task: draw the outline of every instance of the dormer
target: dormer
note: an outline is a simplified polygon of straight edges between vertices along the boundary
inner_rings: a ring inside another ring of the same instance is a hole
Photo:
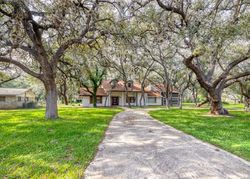
[[[149,84],[147,88],[149,91],[153,91],[154,90],[153,85]]]
[[[112,89],[115,88],[118,82],[118,80],[116,79],[114,79],[110,81],[111,87]]]
[[[127,82],[127,87],[129,88],[133,88],[133,82],[134,81],[130,80],[128,81]]]

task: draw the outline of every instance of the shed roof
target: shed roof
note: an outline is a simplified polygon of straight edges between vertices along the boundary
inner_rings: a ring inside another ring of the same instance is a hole
[[[28,91],[29,90],[31,89],[25,89],[11,88],[0,88],[0,96],[13,96],[20,95]]]

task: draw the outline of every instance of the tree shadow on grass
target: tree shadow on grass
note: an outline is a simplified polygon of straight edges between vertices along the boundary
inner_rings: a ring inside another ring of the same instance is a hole
[[[17,111],[14,113],[7,111],[3,113],[0,113],[0,163],[0,178],[4,177],[14,177],[21,178],[38,177],[41,175],[49,176],[51,174],[56,174],[56,176],[62,176],[69,172],[78,173],[81,169],[81,173],[93,156],[108,124],[112,117],[117,111],[113,111],[99,110],[100,111],[90,110],[92,111],[70,108],[72,109],[67,109],[61,110],[61,119],[54,121],[47,120],[43,118],[43,111],[33,111],[31,114],[30,111]],[[79,168],[77,169],[73,170],[73,168]]]

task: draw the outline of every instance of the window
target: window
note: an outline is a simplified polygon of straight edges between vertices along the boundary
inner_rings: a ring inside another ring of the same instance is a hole
[[[96,99],[97,97],[96,101],[97,99],[97,104],[101,104],[102,102],[102,96],[97,96]],[[90,104],[93,104],[93,98],[94,97],[90,96]]]
[[[172,97],[178,97],[180,95],[177,93],[172,93]]]
[[[19,103],[22,99],[21,97],[18,97],[18,98]]]
[[[25,97],[25,101],[29,101],[29,97]]]
[[[148,97],[148,103],[156,103],[156,97]]]
[[[127,103],[135,103],[135,97],[127,97],[126,102]]]
[[[4,96],[0,96],[0,102],[5,102],[6,101],[6,97]]]

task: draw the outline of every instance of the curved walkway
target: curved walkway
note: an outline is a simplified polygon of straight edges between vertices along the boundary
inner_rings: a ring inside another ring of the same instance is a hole
[[[177,130],[169,126],[163,124],[153,119],[147,114],[145,110],[135,110],[129,109],[115,116],[110,125],[103,141],[100,145],[96,156],[85,171],[85,178],[89,179],[110,178],[127,178],[132,179],[149,178],[156,179],[160,178],[164,179],[169,178],[173,179],[178,178],[250,178],[250,163],[218,148],[209,144],[202,142],[195,138]]]

